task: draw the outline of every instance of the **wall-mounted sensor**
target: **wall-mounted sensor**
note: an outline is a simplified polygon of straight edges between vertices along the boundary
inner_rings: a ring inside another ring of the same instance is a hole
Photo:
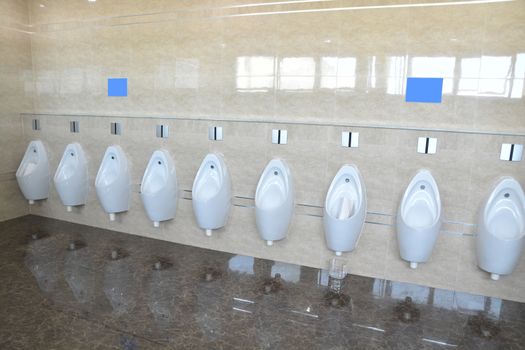
[[[112,122],[111,125],[111,129],[110,131],[112,135],[121,135],[122,133],[122,128],[121,123],[116,122]]]
[[[273,129],[272,132],[272,143],[275,144],[287,144],[287,130],[283,129]]]
[[[437,150],[437,138],[419,137],[418,140],[417,151],[418,153],[427,154],[435,154]]]
[[[32,129],[36,131],[40,130],[40,123],[39,119],[33,119],[32,122]]]
[[[511,161],[521,161],[522,159],[523,149],[523,145],[521,144],[502,144],[501,148],[500,159],[500,160]]]
[[[208,139],[210,140],[219,141],[223,140],[223,128],[221,127],[209,127],[208,132]]]
[[[73,133],[79,133],[79,122],[77,121],[70,121],[70,132]]]
[[[341,144],[343,147],[356,148],[358,147],[359,143],[359,133],[357,132],[342,132]]]
[[[156,136],[160,138],[168,138],[169,136],[169,126],[167,125],[156,125]]]

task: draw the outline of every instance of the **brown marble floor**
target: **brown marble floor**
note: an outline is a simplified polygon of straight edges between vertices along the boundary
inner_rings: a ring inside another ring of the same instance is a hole
[[[408,284],[348,275],[344,282],[342,295],[328,293],[329,280],[327,271],[201,249],[33,216],[21,218],[0,223],[0,349],[9,349],[258,349],[525,349],[525,304]]]

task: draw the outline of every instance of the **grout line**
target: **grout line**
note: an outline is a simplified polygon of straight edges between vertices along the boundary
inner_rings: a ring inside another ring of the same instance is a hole
[[[220,122],[255,124],[282,125],[316,126],[327,127],[344,127],[370,129],[396,130],[401,131],[412,131],[446,133],[476,135],[499,136],[506,136],[525,137],[525,133],[497,132],[464,129],[460,130],[456,130],[441,128],[427,128],[407,127],[392,125],[383,125],[340,123],[297,122],[288,120],[278,121],[266,120],[262,119],[258,120],[241,120],[222,118],[189,117],[171,116],[167,115],[163,116],[123,115],[107,115],[85,114],[49,113],[19,113],[23,116],[40,116],[63,117],[91,117],[114,118],[128,118],[133,119],[137,118],[148,119],[165,119],[189,121]]]
[[[12,171],[10,172],[0,173],[0,182],[7,181],[11,181],[16,179],[16,171]]]

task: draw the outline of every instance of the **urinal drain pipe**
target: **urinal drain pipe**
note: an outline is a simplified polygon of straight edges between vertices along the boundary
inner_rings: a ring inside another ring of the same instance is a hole
[[[500,276],[499,274],[491,273],[490,278],[495,281],[499,280]]]

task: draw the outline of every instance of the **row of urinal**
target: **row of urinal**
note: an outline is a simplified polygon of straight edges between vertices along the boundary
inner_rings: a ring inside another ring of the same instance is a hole
[[[212,230],[224,226],[228,217],[231,198],[231,189],[228,173],[221,156],[210,154],[205,158],[197,175],[193,188],[193,203],[198,224],[210,235]],[[140,192],[146,211],[154,226],[159,227],[161,221],[173,219],[176,213],[178,196],[178,189],[175,165],[169,153],[164,150],[156,150],[148,162],[141,184]],[[108,147],[104,155],[95,180],[95,188],[101,204],[111,221],[115,220],[116,214],[127,211],[129,207],[131,187],[130,175],[127,157],[119,145],[113,145]],[[53,179],[58,195],[68,211],[72,211],[72,207],[86,205],[88,190],[88,178],[87,159],[80,144],[73,143],[67,145]],[[31,205],[36,201],[48,198],[49,192],[50,172],[46,149],[40,140],[30,142],[16,175],[20,189]]]
[[[525,195],[521,186],[515,179],[509,176],[504,176],[496,183],[482,207],[479,215],[476,239],[477,262],[480,268],[490,273],[491,279],[498,280],[500,276],[510,274],[519,262],[525,241]],[[429,171],[421,170],[412,180],[405,192],[397,214],[397,234],[401,258],[411,263],[410,268],[416,268],[419,262],[428,262],[440,230],[442,218],[441,202],[437,184]]]
[[[359,238],[366,213],[366,198],[364,186],[356,167],[345,165],[338,173],[329,191],[325,223],[329,248],[336,251],[339,256],[341,252],[353,250]],[[275,159],[270,161],[264,170],[257,186],[255,199],[256,215],[256,224],[262,238],[269,245],[286,237],[291,222],[294,204],[294,186],[290,170],[283,160]],[[211,235],[212,231],[226,225],[231,205],[231,182],[228,170],[221,155],[217,154],[209,154],[204,159],[197,173],[192,190],[192,203],[198,225],[205,230],[207,235]],[[162,221],[173,219],[176,213],[178,193],[177,180],[174,163],[167,151],[159,150],[154,152],[146,168],[141,184],[141,195],[146,212],[157,228]],[[116,214],[129,210],[130,190],[130,178],[127,157],[119,146],[114,145],[107,148],[95,180],[95,188],[103,209],[109,214],[110,220],[115,220]],[[54,183],[60,198],[70,212],[74,206],[85,205],[87,196],[88,180],[86,157],[79,143],[67,145],[54,177]],[[30,143],[17,173],[17,177],[21,190],[30,203],[48,197],[49,187],[49,168],[46,151],[42,142],[37,140]]]
[[[261,236],[270,246],[274,241],[285,238],[291,220],[293,207],[293,186],[289,169],[282,161],[275,159],[270,162],[264,171],[257,187],[256,204],[256,221]],[[213,230],[218,229],[226,225],[229,215],[232,197],[230,175],[221,154],[210,153],[205,157],[197,173],[192,190],[192,201],[195,217],[199,227],[205,230],[207,236],[211,236]],[[155,227],[159,227],[161,221],[173,219],[176,213],[178,196],[177,176],[174,163],[167,150],[157,150],[151,156],[142,179],[140,193],[147,214]],[[116,214],[129,210],[131,183],[127,157],[119,145],[112,145],[107,148],[96,177],[95,184],[97,195],[101,204],[111,221],[116,220]],[[86,203],[88,187],[87,161],[81,146],[77,142],[67,145],[54,177],[54,183],[62,203],[71,211],[74,206],[80,206]],[[37,200],[46,199],[49,194],[49,165],[45,148],[41,141],[35,140],[29,144],[16,176],[23,195],[32,204]]]
[[[525,231],[525,197],[519,183],[510,177],[504,177],[498,182],[487,201],[480,216],[477,240],[478,262],[480,267],[489,272],[494,280],[500,275],[510,273],[518,261],[523,246]],[[405,191],[397,214],[397,233],[401,257],[413,268],[429,259],[441,226],[441,202],[437,184],[429,171],[423,170],[416,174]],[[358,169],[352,165],[344,165],[335,176],[330,186],[326,198],[323,220],[327,247],[339,254],[354,250],[360,238],[366,214],[366,190]],[[293,181],[289,168],[282,160],[274,159],[265,168],[257,186],[255,201],[257,227],[262,239],[270,246],[275,241],[285,238],[292,218],[294,191]],[[192,188],[192,203],[198,225],[211,235],[212,230],[226,225],[231,204],[231,183],[227,168],[221,155],[209,153],[201,164]],[[157,227],[161,221],[174,218],[177,204],[177,184],[174,164],[167,151],[160,150],[154,152],[148,164],[141,185],[141,194],[147,214]],[[104,156],[95,183],[98,196],[104,209],[113,221],[116,213],[128,210],[129,205],[130,183],[126,157],[120,146],[109,146]],[[81,147],[77,144],[70,144],[66,148],[54,178],[57,190],[62,201],[67,207],[84,204],[87,193],[87,166]],[[39,141],[32,141],[16,175],[22,191],[30,201],[47,198],[49,182],[49,172],[44,145]]]

